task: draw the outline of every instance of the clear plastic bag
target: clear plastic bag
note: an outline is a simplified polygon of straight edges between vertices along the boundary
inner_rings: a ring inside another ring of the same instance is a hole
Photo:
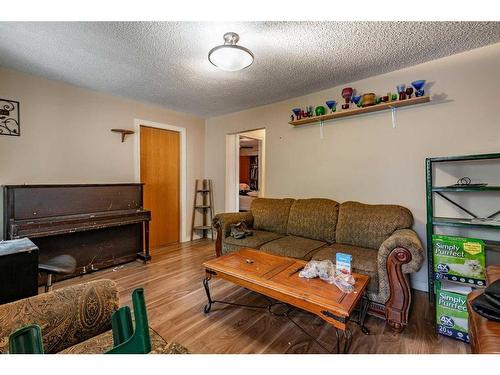
[[[305,278],[313,278],[318,277],[323,280],[338,287],[342,292],[346,293],[350,293],[353,291],[355,282],[354,278],[349,274],[339,273],[341,272],[336,273],[335,266],[333,262],[329,260],[325,260],[321,261],[312,260],[305,265],[303,270],[299,272],[299,276]]]

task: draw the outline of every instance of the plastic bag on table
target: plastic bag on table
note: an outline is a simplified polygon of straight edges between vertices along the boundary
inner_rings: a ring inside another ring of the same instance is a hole
[[[350,293],[354,290],[354,286],[355,282],[354,277],[350,274],[345,274],[341,272],[337,272],[334,277],[333,280],[333,284],[337,286],[342,292],[346,293]]]
[[[355,282],[354,278],[349,274],[337,273],[335,269],[335,265],[332,261],[328,260],[319,261],[313,260],[305,265],[303,270],[299,274],[300,277],[307,278],[313,278],[318,277],[323,280],[338,287],[342,292],[346,293],[350,293],[354,290],[353,286]]]
[[[320,261],[312,260],[305,265],[303,270],[299,274],[300,277],[307,278],[312,278],[319,277],[326,281],[330,280],[334,276],[335,268],[334,264],[329,260]]]

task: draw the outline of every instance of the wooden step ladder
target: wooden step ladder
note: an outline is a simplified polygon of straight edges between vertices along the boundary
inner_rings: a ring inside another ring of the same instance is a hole
[[[207,238],[208,231],[212,231],[212,240],[214,240],[215,236],[214,230],[212,225],[213,219],[213,189],[212,180],[208,179],[198,180],[198,178],[195,182],[194,199],[192,219],[192,224],[191,241],[193,241],[194,234],[197,230],[202,232],[202,238]],[[195,225],[196,217],[197,212],[202,214],[202,225]],[[202,197],[201,203],[197,201],[200,194]],[[209,218],[211,222],[207,222]]]

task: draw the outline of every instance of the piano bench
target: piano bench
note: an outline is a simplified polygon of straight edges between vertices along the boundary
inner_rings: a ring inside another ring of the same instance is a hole
[[[45,288],[45,292],[51,291],[52,287],[52,277],[54,274],[59,275],[66,275],[74,273],[76,269],[77,262],[72,256],[68,255],[60,255],[39,263],[38,268],[38,272],[43,272],[47,274],[47,280]]]

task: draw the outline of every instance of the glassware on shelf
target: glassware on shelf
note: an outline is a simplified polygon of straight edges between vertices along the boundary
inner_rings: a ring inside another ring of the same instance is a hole
[[[350,98],[351,98],[353,94],[353,90],[351,87],[347,87],[342,90],[342,96],[345,100],[345,104],[342,105],[342,109],[347,109],[349,108]]]
[[[315,112],[316,116],[321,116],[325,114],[325,107],[323,106],[318,106],[315,108]]]
[[[397,86],[397,91],[399,95],[399,100],[403,100],[406,99],[406,91],[405,93],[406,88],[405,84],[400,84],[398,85]]]
[[[332,114],[333,113],[336,111],[336,103],[337,105],[336,101],[332,100],[329,100],[325,102],[325,103],[330,110]]]
[[[414,89],[412,88],[414,87],[407,87],[405,91],[406,95],[407,95],[407,99],[410,99],[412,94],[413,94]]]
[[[351,99],[352,102],[359,107],[361,106],[361,95],[356,95],[358,96],[352,96]]]
[[[422,96],[424,95],[424,91],[423,88],[425,84],[426,81],[424,80],[415,80],[417,81],[413,81],[411,84],[415,89],[415,96],[418,97]]]
[[[376,95],[373,93],[364,93],[361,100],[361,105],[364,107],[371,106],[376,104]]]
[[[300,120],[302,116],[302,109],[300,108],[293,108],[292,111],[295,115],[296,116],[296,120]]]

